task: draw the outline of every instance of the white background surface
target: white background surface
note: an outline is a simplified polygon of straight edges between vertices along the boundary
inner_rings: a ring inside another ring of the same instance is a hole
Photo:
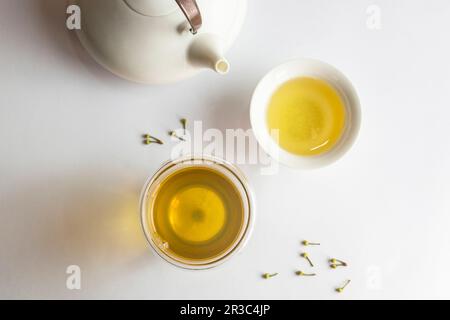
[[[0,298],[146,298],[150,299],[267,298],[307,299],[314,298],[450,298],[450,232],[450,75],[448,31],[450,27],[450,3],[446,0],[341,0],[250,0],[248,18],[239,39],[228,55],[233,70],[226,78],[207,72],[191,80],[170,86],[150,87],[126,82],[106,72],[88,57],[65,27],[65,0],[1,0],[0,8]],[[351,152],[333,166],[308,173],[282,168],[276,176],[261,176],[258,166],[242,166],[254,189],[258,207],[256,228],[245,251],[221,267],[207,272],[189,272],[177,269],[162,261],[150,251],[141,232],[138,217],[138,196],[144,181],[170,156],[170,143],[161,148],[141,146],[140,134],[150,132],[160,136],[178,125],[178,116],[204,121],[204,128],[249,128],[248,103],[256,83],[269,69],[286,60],[303,56],[321,59],[338,67],[352,80],[360,96],[363,114],[360,136]],[[310,279],[294,276],[295,269],[311,270],[299,256],[301,239],[319,240],[324,245],[309,250],[320,276]],[[82,291],[66,290],[66,267],[73,263],[82,268]],[[382,9],[382,30],[376,31],[366,28],[366,9],[373,3]],[[332,271],[327,268],[326,259],[332,255],[350,262],[350,268]],[[352,282],[343,295],[335,294],[333,288],[350,278]],[[262,272],[280,272],[278,277],[267,282],[259,277]]]

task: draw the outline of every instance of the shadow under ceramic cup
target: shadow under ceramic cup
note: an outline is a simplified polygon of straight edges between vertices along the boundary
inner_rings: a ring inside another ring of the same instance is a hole
[[[334,67],[328,64],[317,60],[309,59],[297,59],[283,64],[270,71],[259,83],[255,90],[251,101],[250,112],[251,124],[255,135],[262,148],[273,158],[282,164],[295,168],[302,169],[312,169],[326,166],[334,162],[343,156],[352,146],[358,134],[361,120],[360,102],[356,92],[353,86],[346,76]],[[340,138],[334,146],[329,150],[321,154],[312,156],[304,156],[288,152],[287,150],[283,149],[271,135],[267,123],[267,111],[273,95],[279,87],[288,81],[303,77],[307,77],[322,80],[332,86],[339,94],[343,102],[346,111],[345,126]]]

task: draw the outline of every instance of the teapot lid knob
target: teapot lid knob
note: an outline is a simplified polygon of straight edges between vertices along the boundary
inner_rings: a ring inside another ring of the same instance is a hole
[[[195,35],[202,25],[202,17],[198,6],[196,2],[196,0],[176,0],[177,4],[178,4],[189,23],[191,27],[191,32]]]

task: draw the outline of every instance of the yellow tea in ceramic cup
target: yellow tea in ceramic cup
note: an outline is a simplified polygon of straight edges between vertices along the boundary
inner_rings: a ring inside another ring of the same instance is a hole
[[[310,169],[329,165],[344,155],[351,147],[359,131],[360,123],[360,106],[358,97],[350,81],[338,70],[332,66],[321,61],[310,59],[297,59],[278,66],[267,74],[260,82],[254,92],[251,103],[250,116],[253,131],[261,147],[273,158],[281,163],[295,168]]]
[[[198,157],[190,157],[168,163],[160,169],[148,184],[144,191],[142,203],[142,221],[145,233],[152,247],[165,259],[178,266],[193,269],[202,269],[212,267],[226,260],[242,247],[249,235],[254,215],[251,199],[250,192],[243,176],[236,168],[224,161],[214,158]]]
[[[276,90],[271,99],[267,111],[267,123],[269,130],[279,130],[278,143],[284,149],[294,154],[305,156],[319,155],[330,150],[338,142],[344,131],[346,118],[346,112],[344,103],[340,95],[330,84],[320,79],[309,77],[300,77],[288,81],[284,83]]]

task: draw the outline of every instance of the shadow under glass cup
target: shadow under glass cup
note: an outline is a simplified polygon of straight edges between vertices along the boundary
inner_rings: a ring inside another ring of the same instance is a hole
[[[244,247],[252,231],[255,213],[252,195],[244,175],[233,165],[221,159],[207,156],[190,156],[167,162],[150,178],[144,187],[141,198],[141,221],[146,238],[153,249],[160,257],[172,264],[181,268],[198,270],[212,268],[228,260]]]

